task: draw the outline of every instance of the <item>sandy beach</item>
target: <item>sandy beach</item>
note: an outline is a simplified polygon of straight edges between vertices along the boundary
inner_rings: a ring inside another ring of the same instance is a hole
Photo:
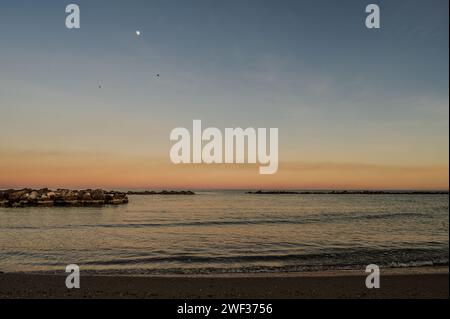
[[[15,273],[6,273],[0,274],[0,298],[156,298],[177,298],[181,299],[212,298],[250,298],[254,299],[277,298],[293,299],[302,298],[448,298],[449,294],[448,290],[449,284],[448,267],[422,267],[406,269],[387,269],[382,272],[380,289],[367,289],[365,285],[365,273],[353,271],[336,271],[301,273],[271,274],[243,274],[220,276],[110,276],[81,276],[81,288],[69,290],[65,286],[65,275],[50,275]]]

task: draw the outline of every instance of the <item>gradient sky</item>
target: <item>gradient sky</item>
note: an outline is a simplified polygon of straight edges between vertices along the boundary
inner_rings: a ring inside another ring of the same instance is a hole
[[[0,188],[19,187],[199,188],[448,189],[449,141],[449,5],[447,0],[397,1],[261,1],[257,0],[127,1],[75,1],[81,8],[81,30],[65,29],[65,7],[70,1],[36,1],[10,0],[0,2]],[[204,126],[225,127],[279,127],[280,165],[277,175],[264,176],[258,175],[258,165],[173,165],[169,158],[169,132],[176,127],[192,128],[192,119],[201,119]],[[365,29],[365,5],[376,2],[381,8],[381,30]],[[141,30],[142,36],[136,37],[135,30]]]

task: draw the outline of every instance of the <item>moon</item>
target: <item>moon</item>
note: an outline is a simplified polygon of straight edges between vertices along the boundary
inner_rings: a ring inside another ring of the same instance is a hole
[[[135,32],[137,36],[140,36],[141,34],[142,33],[138,30]]]

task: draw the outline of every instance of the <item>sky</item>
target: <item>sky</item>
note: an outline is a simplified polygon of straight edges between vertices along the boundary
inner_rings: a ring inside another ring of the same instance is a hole
[[[0,188],[21,187],[185,188],[192,189],[216,188],[307,189],[448,189],[449,182],[449,21],[447,0],[347,1],[203,0],[177,1],[74,1],[81,9],[81,28],[68,30],[65,26],[67,1],[38,1],[11,0],[0,2]],[[279,169],[275,175],[259,175],[258,165],[192,164],[176,165],[170,162],[169,154],[172,144],[168,137],[173,128],[185,127],[191,130],[193,119],[200,119],[204,127],[279,128]],[[381,29],[367,29],[365,7],[370,3],[379,4],[381,11]]]

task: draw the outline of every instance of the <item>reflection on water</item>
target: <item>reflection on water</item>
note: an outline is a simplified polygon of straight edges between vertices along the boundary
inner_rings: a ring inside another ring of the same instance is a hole
[[[83,271],[114,273],[197,273],[295,271],[336,268],[354,268],[373,263],[381,265],[406,267],[416,265],[448,264],[449,195],[250,195],[235,191],[201,192],[195,196],[130,196],[130,203],[124,206],[97,208],[30,208],[16,209],[0,208],[0,271],[61,271],[68,264],[77,263]]]

